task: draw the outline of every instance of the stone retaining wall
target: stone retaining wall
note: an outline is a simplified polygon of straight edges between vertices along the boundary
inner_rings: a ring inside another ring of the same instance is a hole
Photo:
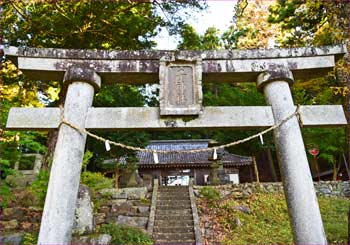
[[[110,223],[121,224],[140,228],[146,231],[150,209],[150,203],[151,191],[145,187],[116,189],[106,189],[99,191],[92,199],[90,189],[85,186],[80,186],[73,230],[73,244],[102,244],[95,241],[103,241],[111,238],[109,234],[100,234],[97,237],[95,233],[100,225]],[[25,233],[38,233],[43,209],[41,204],[32,193],[25,190],[12,190],[15,194],[14,201],[10,203],[9,207],[0,210],[0,244],[20,244]],[[103,244],[109,244],[104,242]]]
[[[244,193],[249,194],[257,192],[270,193],[283,193],[283,186],[281,182],[267,182],[259,183],[253,182],[255,183],[247,183],[227,185],[213,186],[215,189],[219,190],[221,195],[225,196],[230,192],[235,191]],[[332,196],[337,197],[350,197],[350,181],[323,181],[319,182],[314,182],[315,189],[318,196],[328,196],[328,197]],[[195,186],[195,189],[198,190],[202,188],[202,186]]]

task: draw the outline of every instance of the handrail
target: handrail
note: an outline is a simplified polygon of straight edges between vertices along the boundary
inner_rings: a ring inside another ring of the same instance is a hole
[[[189,191],[191,206],[193,217],[194,228],[195,238],[195,244],[202,244],[202,239],[200,227],[199,220],[198,212],[196,206],[194,193],[193,188],[193,179],[191,178],[189,182]]]
[[[158,179],[154,179],[153,189],[152,196],[151,206],[150,211],[148,224],[147,228],[147,232],[151,235],[153,234],[155,218],[156,208],[157,202],[158,184]]]

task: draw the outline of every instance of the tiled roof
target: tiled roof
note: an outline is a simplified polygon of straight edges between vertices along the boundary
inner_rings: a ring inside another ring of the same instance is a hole
[[[138,152],[137,155],[139,162],[140,167],[154,167],[167,165],[190,166],[196,167],[207,166],[213,163],[212,156],[213,152],[185,153],[180,153],[158,154],[159,163],[157,165],[154,161],[153,154],[145,152]],[[151,149],[160,150],[184,150],[199,149],[208,148],[209,140],[168,140],[150,141],[149,145],[145,148]],[[218,159],[226,166],[237,166],[250,165],[252,162],[252,158],[250,157],[236,155],[228,152],[222,149],[217,151]]]

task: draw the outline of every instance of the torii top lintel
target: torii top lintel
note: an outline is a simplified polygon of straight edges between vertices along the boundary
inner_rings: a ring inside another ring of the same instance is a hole
[[[130,51],[112,50],[114,51],[102,50],[80,50],[47,48],[9,47],[5,48],[5,53],[6,57],[14,62],[22,72],[31,78],[41,80],[62,80],[64,73],[68,67],[75,65],[94,69],[102,78],[106,82],[139,83],[158,83],[159,79],[159,60],[165,57],[174,60],[188,59],[190,57],[196,57],[202,59],[203,82],[255,82],[258,74],[263,71],[279,66],[284,66],[289,68],[293,73],[295,79],[315,77],[322,76],[335,66],[335,62],[346,53],[346,45],[336,45],[334,46],[310,47],[283,49],[230,50],[210,51],[160,51],[152,50]]]

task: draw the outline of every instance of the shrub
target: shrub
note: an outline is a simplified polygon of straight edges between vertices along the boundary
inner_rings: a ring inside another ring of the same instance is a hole
[[[214,188],[209,186],[206,186],[202,188],[201,187],[200,194],[201,195],[208,200],[211,201],[219,200],[220,199],[220,195],[219,191]]]
[[[39,199],[42,204],[44,203],[47,191],[49,179],[49,172],[46,170],[41,170],[35,181],[31,184],[30,188],[29,188],[31,192],[35,194],[35,196]]]
[[[113,188],[113,179],[108,178],[104,176],[100,173],[96,172],[92,172],[86,171],[87,172],[83,172],[81,176],[81,183],[86,185],[93,191],[97,191],[106,188]]]
[[[109,234],[113,237],[112,238],[111,244],[153,244],[152,240],[147,233],[144,232],[140,229],[117,224],[103,224],[100,229],[100,233],[104,233]]]
[[[0,208],[6,208],[11,201],[13,200],[13,196],[11,192],[10,187],[5,183],[1,183],[0,186]]]
[[[38,234],[36,233],[25,233],[21,242],[21,244],[26,245],[30,245],[37,244],[38,238]]]

